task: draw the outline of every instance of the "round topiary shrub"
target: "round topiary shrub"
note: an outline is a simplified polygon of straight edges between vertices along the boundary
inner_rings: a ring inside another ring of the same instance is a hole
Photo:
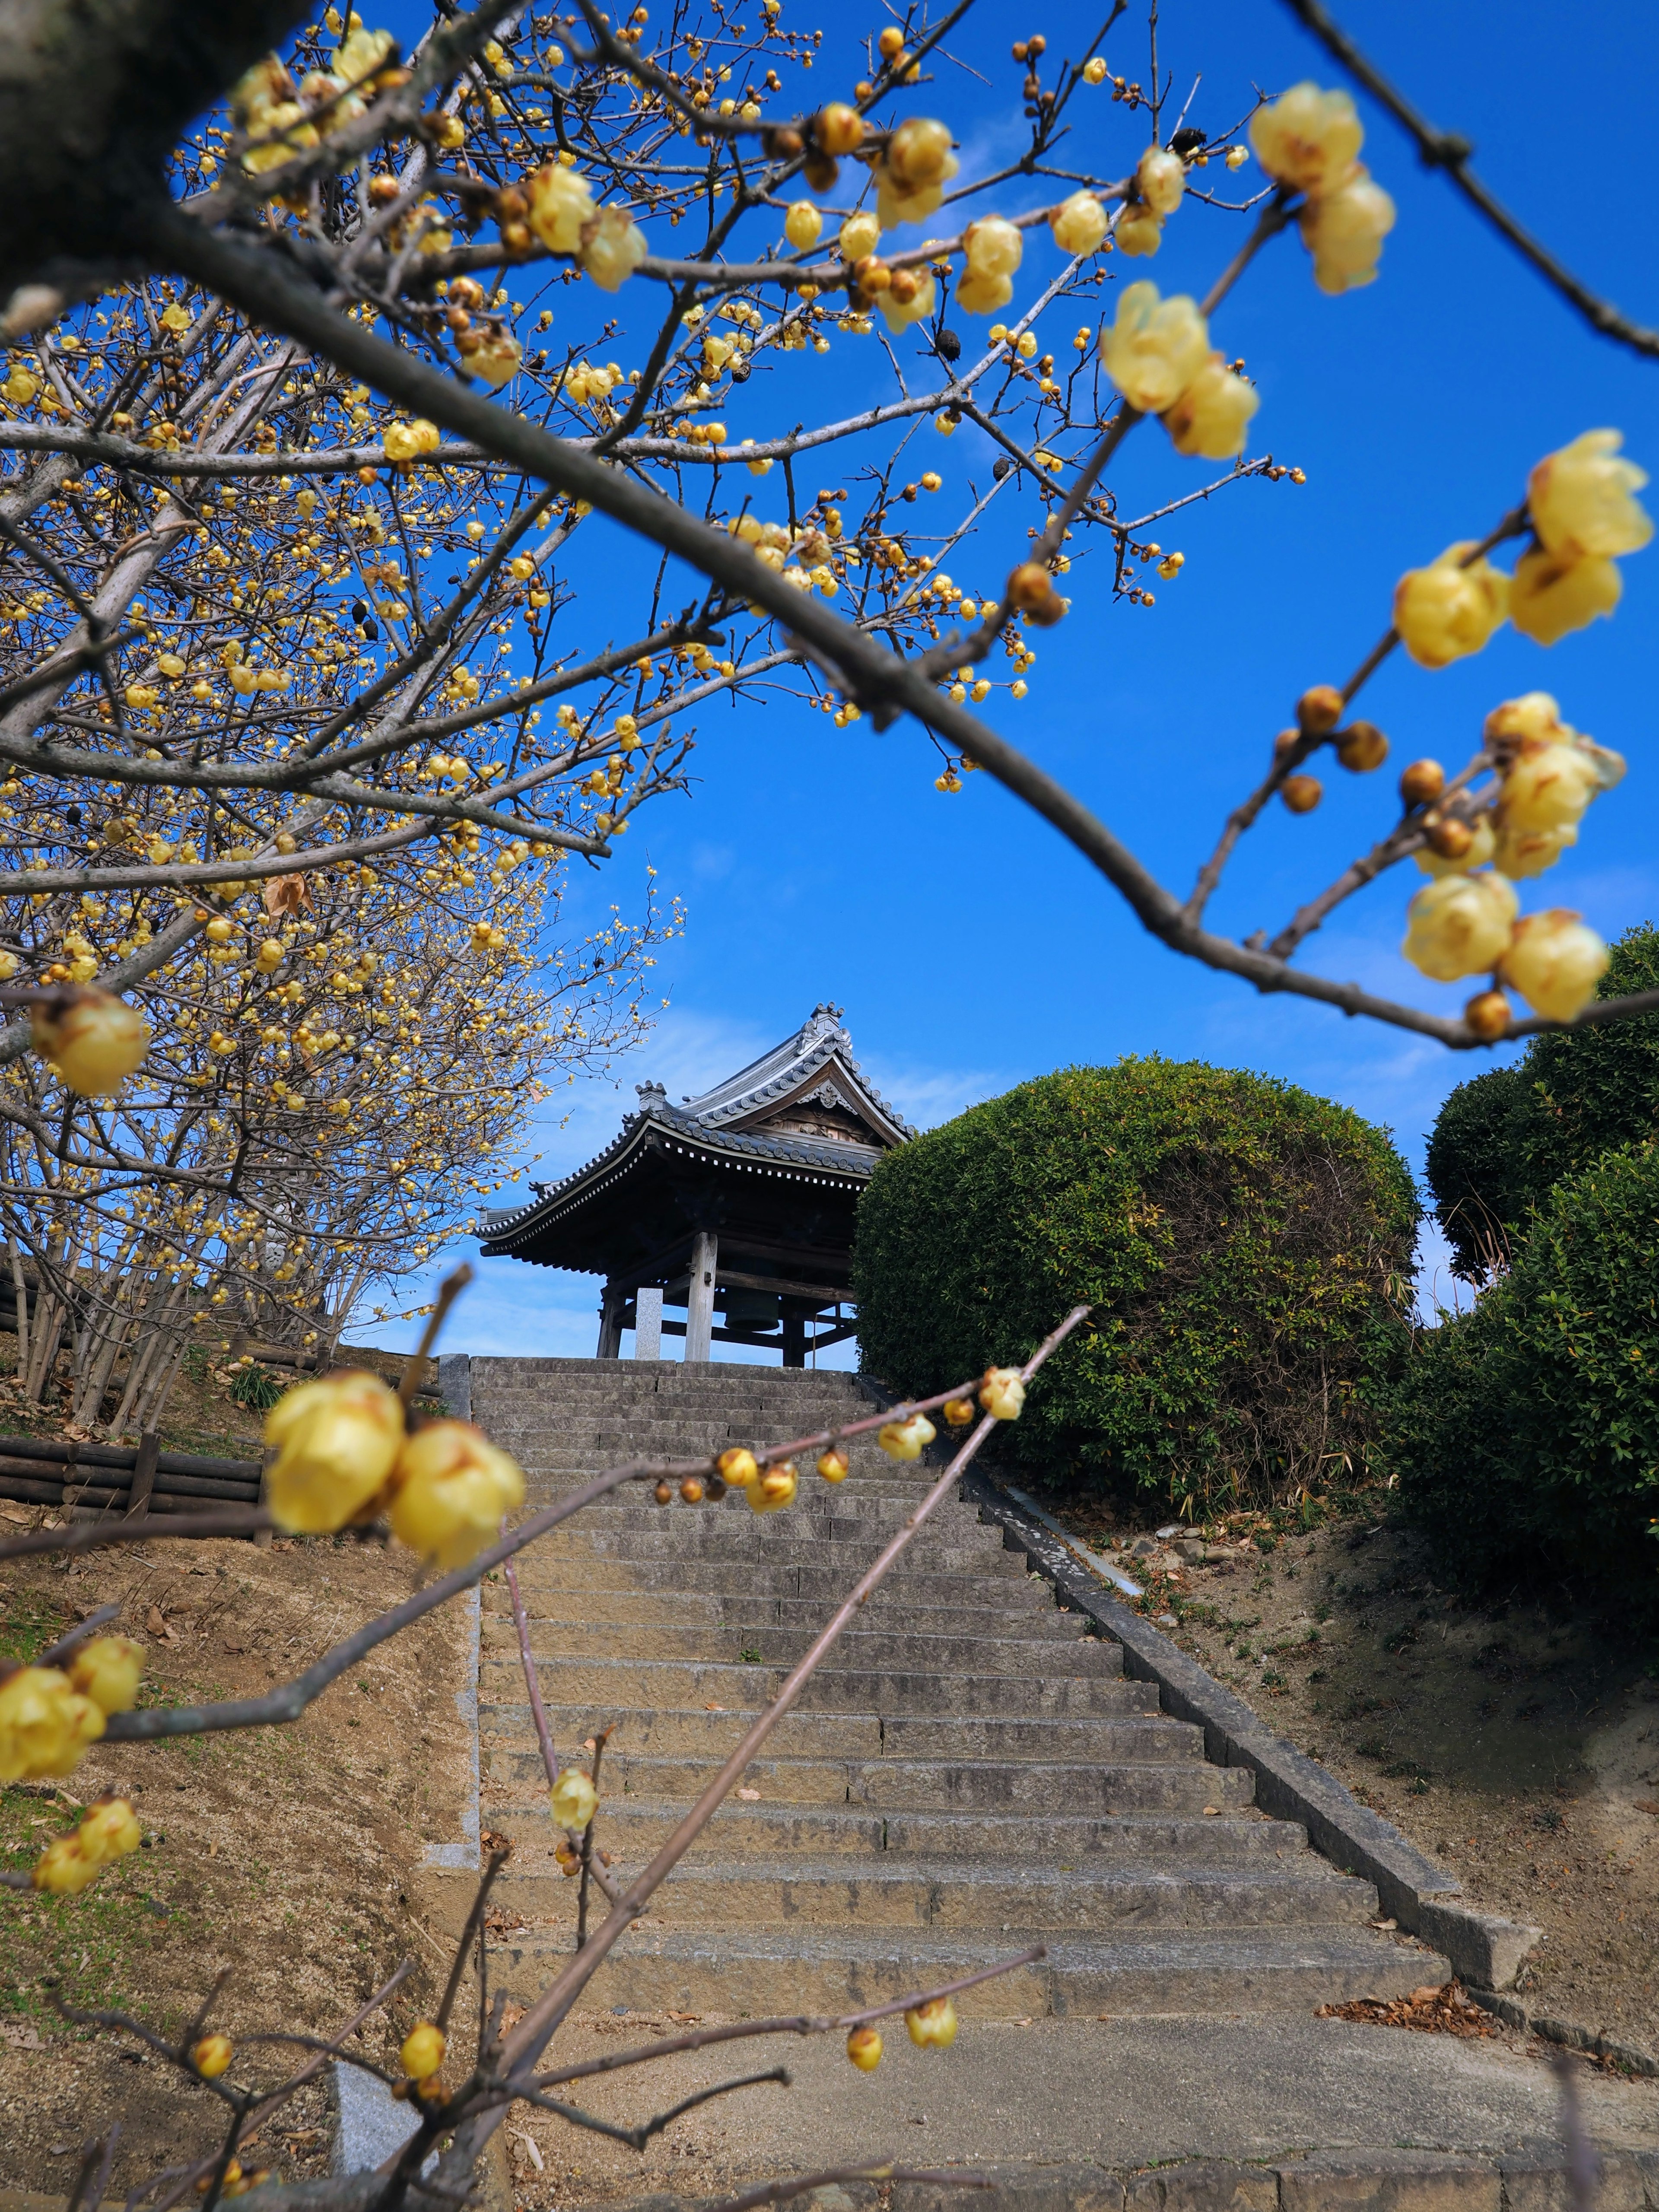
[[[1018,1363],[1075,1304],[1093,1304],[1093,1320],[1046,1368],[1021,1419],[1002,1433],[1006,1451],[1050,1484],[1157,1491],[1179,1508],[1268,1499],[1364,1468],[1378,1388],[1404,1351],[1417,1205],[1412,1178],[1385,1133],[1344,1109],[1276,1079],[1154,1058],[1053,1073],[977,1108],[883,1158],[860,1203],[854,1271],[864,1365],[899,1391],[921,1395],[994,1364]]]
[[[1659,1144],[1607,1154],[1553,1187],[1517,1247],[1510,1272],[1481,1295],[1471,1312],[1420,1333],[1388,1407],[1382,1454],[1396,1475],[1402,1509],[1467,1579],[1481,1583],[1517,1574],[1530,1581],[1571,1573],[1647,1589],[1659,1557],[1648,1532],[1659,1510]]]

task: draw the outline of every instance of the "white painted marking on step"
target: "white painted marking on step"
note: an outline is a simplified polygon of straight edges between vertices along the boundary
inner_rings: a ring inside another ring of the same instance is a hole
[[[1024,1491],[1006,1483],[1001,1485],[1005,1493],[1060,1539],[1095,1571],[1133,1598],[1144,1596],[1144,1589],[1112,1561],[1083,1544]]]

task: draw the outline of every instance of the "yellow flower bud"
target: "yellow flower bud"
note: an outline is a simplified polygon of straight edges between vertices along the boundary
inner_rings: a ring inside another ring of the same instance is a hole
[[[440,2071],[447,2051],[447,2039],[442,2030],[431,2022],[422,2021],[415,2027],[403,2042],[399,2056],[404,2073],[410,2080],[423,2081]]]
[[[1157,216],[1166,217],[1176,210],[1183,197],[1186,171],[1180,155],[1154,145],[1145,151],[1136,168],[1136,181],[1141,200]]]
[[[787,1508],[796,1501],[798,1480],[795,1467],[787,1462],[769,1466],[755,1483],[748,1486],[746,1492],[747,1500],[752,1510],[762,1515]]]
[[[1534,1012],[1554,1021],[1571,1021],[1595,996],[1595,986],[1610,964],[1610,953],[1602,940],[1571,909],[1550,909],[1525,917],[1516,926],[1501,969],[1503,979],[1522,996]]]
[[[135,1705],[144,1662],[143,1647],[126,1637],[114,1635],[94,1638],[80,1645],[69,1661],[68,1677],[73,1689],[91,1699],[105,1715],[129,1711]]]
[[[1257,111],[1249,125],[1249,138],[1257,157],[1270,177],[1316,199],[1337,189],[1350,172],[1364,139],[1364,131],[1349,94],[1340,90],[1324,92],[1310,81],[1291,88],[1279,100]]]
[[[861,143],[865,134],[865,121],[856,110],[844,102],[830,102],[819,111],[813,122],[813,134],[822,152],[834,158],[850,154]]]
[[[349,1370],[298,1385],[285,1394],[266,1417],[264,1436],[279,1455],[267,1478],[267,1501],[279,1527],[295,1533],[327,1533],[339,1529],[359,1516],[375,1499],[391,1474],[404,1437],[403,1409],[394,1392],[376,1376],[364,1370]]]
[[[1006,276],[980,276],[970,270],[958,282],[956,295],[957,306],[965,313],[988,314],[1008,304],[1012,295],[1012,280]]]
[[[1512,1009],[1503,992],[1489,990],[1473,996],[1466,1004],[1463,1012],[1464,1023],[1476,1037],[1486,1042],[1495,1042],[1504,1034],[1512,1018]]]
[[[871,2072],[880,2063],[884,2049],[883,2037],[872,2024],[854,2028],[849,2034],[846,2046],[847,2055],[853,2064],[861,2071]]]
[[[1528,505],[1534,530],[1547,550],[1565,560],[1587,555],[1607,558],[1642,549],[1653,536],[1653,522],[1632,495],[1649,482],[1646,473],[1634,464],[1618,457],[1623,434],[1613,429],[1587,431],[1564,448],[1546,457],[1529,472]]]
[[[849,1464],[845,1450],[839,1447],[832,1447],[825,1450],[817,1460],[817,1471],[823,1480],[836,1485],[845,1479],[849,1470]]]
[[[551,161],[538,170],[524,188],[529,203],[527,220],[539,239],[550,251],[574,255],[580,249],[582,228],[593,216],[591,188],[585,175]]]
[[[1228,369],[1219,352],[1212,352],[1163,419],[1178,453],[1218,459],[1235,457],[1243,451],[1247,428],[1261,404],[1257,390]],[[1164,563],[1168,574],[1178,573]]]
[[[213,2033],[199,2039],[191,2051],[191,2062],[199,2075],[205,2079],[217,2079],[228,2070],[234,2055],[234,2046],[230,2039],[222,2033]]]
[[[1363,165],[1357,165],[1348,180],[1330,196],[1311,200],[1297,219],[1302,242],[1314,258],[1316,283],[1328,295],[1338,295],[1374,282],[1382,240],[1395,225],[1397,212],[1391,197],[1371,179]]]
[[[1115,324],[1101,336],[1101,356],[1109,376],[1130,404],[1143,412],[1161,414],[1171,407],[1202,368],[1209,351],[1206,320],[1185,295],[1162,301],[1155,284],[1144,279],[1128,286],[1121,296]]]
[[[1510,614],[1516,629],[1541,645],[1552,646],[1565,635],[1585,627],[1599,616],[1610,616],[1622,595],[1622,577],[1612,559],[1595,556],[1559,557],[1538,546],[1519,560],[1510,585]]]
[[[106,990],[82,987],[31,1010],[31,1036],[36,1052],[54,1063],[66,1085],[81,1096],[112,1096],[143,1060],[149,1040],[149,1027],[134,1008]]]
[[[899,125],[890,137],[885,156],[885,170],[901,191],[912,192],[937,184],[945,179],[951,156],[951,134],[946,124],[933,118],[912,117]],[[831,151],[846,151],[851,149],[836,148]]]
[[[599,1796],[589,1776],[577,1767],[566,1766],[550,1792],[550,1807],[556,1826],[570,1832],[586,1829],[595,1815]]]
[[[78,1832],[57,1838],[43,1852],[30,1873],[34,1888],[53,1894],[76,1894],[87,1887],[98,1875],[100,1863],[88,1856],[82,1850]]]
[[[1479,875],[1449,874],[1430,884],[1415,894],[1407,909],[1408,933],[1401,947],[1405,957],[1432,980],[1448,981],[1494,969],[1507,949],[1519,902],[1509,879],[1490,872]]]
[[[1097,252],[1109,228],[1107,212],[1101,202],[1087,191],[1079,191],[1050,211],[1049,224],[1055,244],[1062,252],[1074,257]]]
[[[881,227],[873,212],[861,210],[849,216],[842,222],[838,235],[838,248],[842,262],[852,267],[875,252],[880,239]]]
[[[83,1856],[95,1865],[109,1864],[138,1849],[143,1837],[131,1802],[124,1797],[106,1794],[87,1808],[75,1836]]]
[[[260,973],[267,975],[273,973],[281,964],[284,957],[285,949],[278,939],[267,939],[261,943],[256,954],[254,964]]]
[[[785,217],[785,234],[790,243],[800,251],[808,251],[817,245],[822,232],[823,218],[817,207],[810,200],[799,200],[789,206]]]
[[[878,1441],[889,1455],[900,1462],[915,1461],[935,1437],[937,1431],[925,1415],[916,1412],[902,1420],[886,1423],[878,1431]]]
[[[580,261],[586,272],[601,289],[613,293],[633,274],[646,256],[648,246],[644,234],[623,210],[613,207],[602,210],[591,227],[584,230]]]
[[[760,1479],[759,1466],[753,1455],[746,1448],[732,1448],[721,1454],[716,1461],[717,1471],[723,1480],[730,1486],[746,1487]]]
[[[1012,1421],[1018,1419],[1024,1403],[1026,1387],[1023,1376],[1018,1369],[993,1367],[987,1370],[978,1393],[980,1406],[994,1419],[1000,1421]]]
[[[1501,830],[1497,838],[1492,856],[1501,872],[1516,880],[1535,878],[1556,864],[1564,851],[1578,842],[1577,827],[1571,825],[1556,829],[1527,830],[1507,828]]]
[[[1163,234],[1163,219],[1142,203],[1133,203],[1121,209],[1113,236],[1117,249],[1129,258],[1152,258],[1160,248]]]
[[[1452,545],[1427,568],[1407,571],[1395,588],[1393,620],[1409,655],[1421,665],[1436,669],[1481,649],[1506,617],[1510,580],[1483,557],[1463,568],[1458,563],[1471,550],[1470,541]]]
[[[502,326],[490,326],[473,349],[463,355],[464,369],[493,390],[500,389],[517,374],[522,358],[520,341]]]
[[[930,2047],[948,2048],[957,2038],[958,2021],[953,1999],[949,1996],[936,1997],[906,2011],[904,2017],[910,2039],[919,2048]]]
[[[897,334],[915,323],[924,320],[933,313],[936,295],[935,281],[930,270],[921,272],[902,270],[896,272],[893,283],[878,295],[878,306],[890,331]]]
[[[949,1426],[962,1427],[969,1425],[975,1418],[975,1402],[969,1399],[951,1399],[946,1401],[941,1410],[944,1419]]]
[[[1012,276],[1020,266],[1023,257],[1023,237],[1016,226],[1000,216],[990,216],[969,223],[963,235],[969,272],[979,276],[991,278]]]
[[[1516,830],[1557,830],[1577,823],[1601,787],[1594,762],[1571,744],[1534,740],[1524,743],[1509,765],[1499,790],[1500,817],[1504,828]]]
[[[404,1444],[394,1471],[388,1516],[394,1535],[411,1548],[432,1559],[446,1571],[465,1564],[496,1535],[502,1517],[523,1504],[525,1482],[518,1464],[469,1423],[447,1419],[427,1424]]]

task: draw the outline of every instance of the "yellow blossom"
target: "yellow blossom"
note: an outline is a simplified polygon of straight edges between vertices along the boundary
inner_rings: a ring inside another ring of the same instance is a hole
[[[885,1423],[878,1431],[878,1441],[883,1449],[896,1461],[906,1462],[916,1460],[938,1433],[925,1414],[915,1413],[901,1421]]]
[[[135,1705],[144,1662],[143,1647],[127,1637],[114,1635],[94,1638],[80,1645],[69,1661],[67,1672],[72,1688],[93,1701],[105,1715],[129,1711]]]
[[[978,1393],[979,1401],[983,1409],[999,1421],[1013,1421],[1018,1418],[1024,1404],[1026,1387],[1024,1377],[1017,1368],[994,1368],[987,1370]]]
[[[1328,197],[1310,200],[1297,221],[1303,243],[1314,258],[1315,280],[1322,291],[1336,295],[1374,281],[1383,239],[1394,227],[1397,214],[1391,197],[1371,179],[1364,165],[1357,164],[1349,179]]]
[[[104,1735],[105,1715],[93,1699],[74,1690],[66,1674],[58,1669],[27,1666],[17,1668],[0,1684],[0,1783],[70,1773],[88,1745]]]
[[[935,281],[931,271],[900,271],[896,275],[893,285],[878,295],[877,303],[890,331],[896,335],[913,324],[926,319],[933,312],[936,296]],[[902,288],[899,278],[908,278],[911,282]]]
[[[467,1563],[496,1534],[502,1518],[524,1503],[524,1477],[516,1462],[469,1423],[447,1419],[426,1424],[404,1444],[394,1471],[388,1516],[394,1535],[447,1571]]]
[[[112,1096],[143,1060],[149,1040],[149,1029],[137,1012],[113,994],[100,989],[82,988],[31,1010],[32,1040],[36,1051],[53,1062],[68,1087],[82,1097]]]
[[[1161,246],[1164,221],[1143,204],[1137,203],[1127,206],[1121,211],[1113,235],[1117,248],[1128,258],[1152,258]]]
[[[1641,550],[1653,536],[1653,522],[1632,495],[1648,483],[1646,472],[1619,455],[1623,434],[1613,429],[1590,430],[1536,464],[1528,477],[1528,501],[1532,524],[1545,548],[1563,559],[1590,555],[1607,558]]]
[[[1248,426],[1260,406],[1260,395],[1254,387],[1228,368],[1219,353],[1214,351],[1163,418],[1178,453],[1218,459],[1235,457],[1243,451]]]
[[[1502,875],[1489,872],[1478,875],[1450,874],[1425,886],[1413,897],[1407,910],[1408,933],[1401,948],[1406,958],[1432,980],[1448,981],[1493,969],[1507,948],[1519,901],[1511,884]]]
[[[1469,541],[1451,546],[1427,568],[1407,571],[1395,588],[1393,620],[1409,655],[1424,667],[1438,668],[1482,648],[1506,617],[1510,580],[1482,557],[1464,566],[1459,564],[1473,549]]]
[[[431,2022],[423,2021],[417,2024],[403,2041],[399,2055],[404,2071],[411,2080],[423,2081],[438,2073],[442,2064],[447,2050],[447,2039],[442,2030]]]
[[[528,222],[544,245],[551,251],[574,255],[580,250],[582,228],[594,216],[591,188],[585,175],[551,161],[537,172],[525,187],[529,204]]]
[[[1136,168],[1136,182],[1141,201],[1158,217],[1167,217],[1177,209],[1183,195],[1186,174],[1185,167],[1179,155],[1155,145],[1145,151]]]
[[[1522,831],[1540,830],[1553,830],[1576,824],[1601,787],[1594,761],[1571,743],[1534,740],[1525,743],[1508,764],[1499,792],[1500,820],[1504,828]]]
[[[792,203],[785,216],[785,233],[790,243],[800,251],[808,251],[817,245],[822,232],[822,215],[812,201],[804,199]]]
[[[854,2028],[849,2034],[846,2047],[848,2057],[859,2070],[871,2072],[879,2064],[884,2051],[883,2037],[872,2024]]]
[[[1519,559],[1510,584],[1510,615],[1516,629],[1541,645],[1552,646],[1564,635],[1589,625],[1597,616],[1610,616],[1622,596],[1622,577],[1613,560],[1600,556],[1560,557],[1535,546]]]
[[[586,1828],[595,1816],[599,1796],[589,1776],[580,1769],[568,1765],[562,1770],[550,1793],[550,1811],[556,1825],[563,1829],[579,1831]]]
[[[395,1394],[380,1378],[364,1370],[348,1370],[295,1386],[270,1410],[264,1423],[265,1441],[279,1453],[267,1477],[268,1503],[278,1526],[293,1533],[335,1532],[359,1516],[375,1499],[391,1474],[404,1437],[404,1411]]]
[[[1178,295],[1162,301],[1156,285],[1144,279],[1128,286],[1121,296],[1115,324],[1102,334],[1101,354],[1107,373],[1129,404],[1146,413],[1161,414],[1170,408],[1203,367],[1209,350],[1206,321],[1188,296]]]
[[[623,209],[605,208],[584,231],[580,261],[588,276],[604,290],[613,293],[635,272],[648,250],[646,237]]]
[[[1594,998],[1597,983],[1609,965],[1610,955],[1603,941],[1571,909],[1550,909],[1525,917],[1515,928],[1512,942],[1502,963],[1502,978],[1522,997],[1535,1013],[1554,1021],[1572,1021]]]
[[[1073,257],[1097,252],[1109,229],[1109,219],[1103,204],[1088,191],[1079,191],[1050,211],[1049,222],[1054,240],[1060,251]]]
[[[1364,131],[1350,96],[1343,90],[1323,91],[1310,80],[1291,88],[1279,100],[1258,110],[1250,123],[1249,133],[1253,149],[1266,172],[1278,182],[1300,191],[1315,199],[1337,190],[1349,174],[1364,140]]]
[[[904,2017],[910,2039],[918,2048],[934,2047],[947,2048],[955,2041],[958,2023],[953,1999],[948,1996],[928,2000],[906,2011]]]

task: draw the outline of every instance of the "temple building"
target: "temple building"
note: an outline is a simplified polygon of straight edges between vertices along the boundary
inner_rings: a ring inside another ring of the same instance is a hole
[[[708,1362],[715,1343],[779,1349],[784,1366],[804,1366],[809,1352],[851,1337],[850,1265],[857,1200],[880,1156],[915,1133],[860,1073],[840,1008],[820,1004],[798,1033],[701,1096],[672,1105],[660,1085],[637,1085],[640,1105],[610,1146],[589,1164],[515,1210],[484,1214],[483,1253],[604,1276],[597,1356],[619,1358],[623,1331],[633,1330],[636,1358],[659,1358],[663,1335],[684,1335],[685,1360]]]

